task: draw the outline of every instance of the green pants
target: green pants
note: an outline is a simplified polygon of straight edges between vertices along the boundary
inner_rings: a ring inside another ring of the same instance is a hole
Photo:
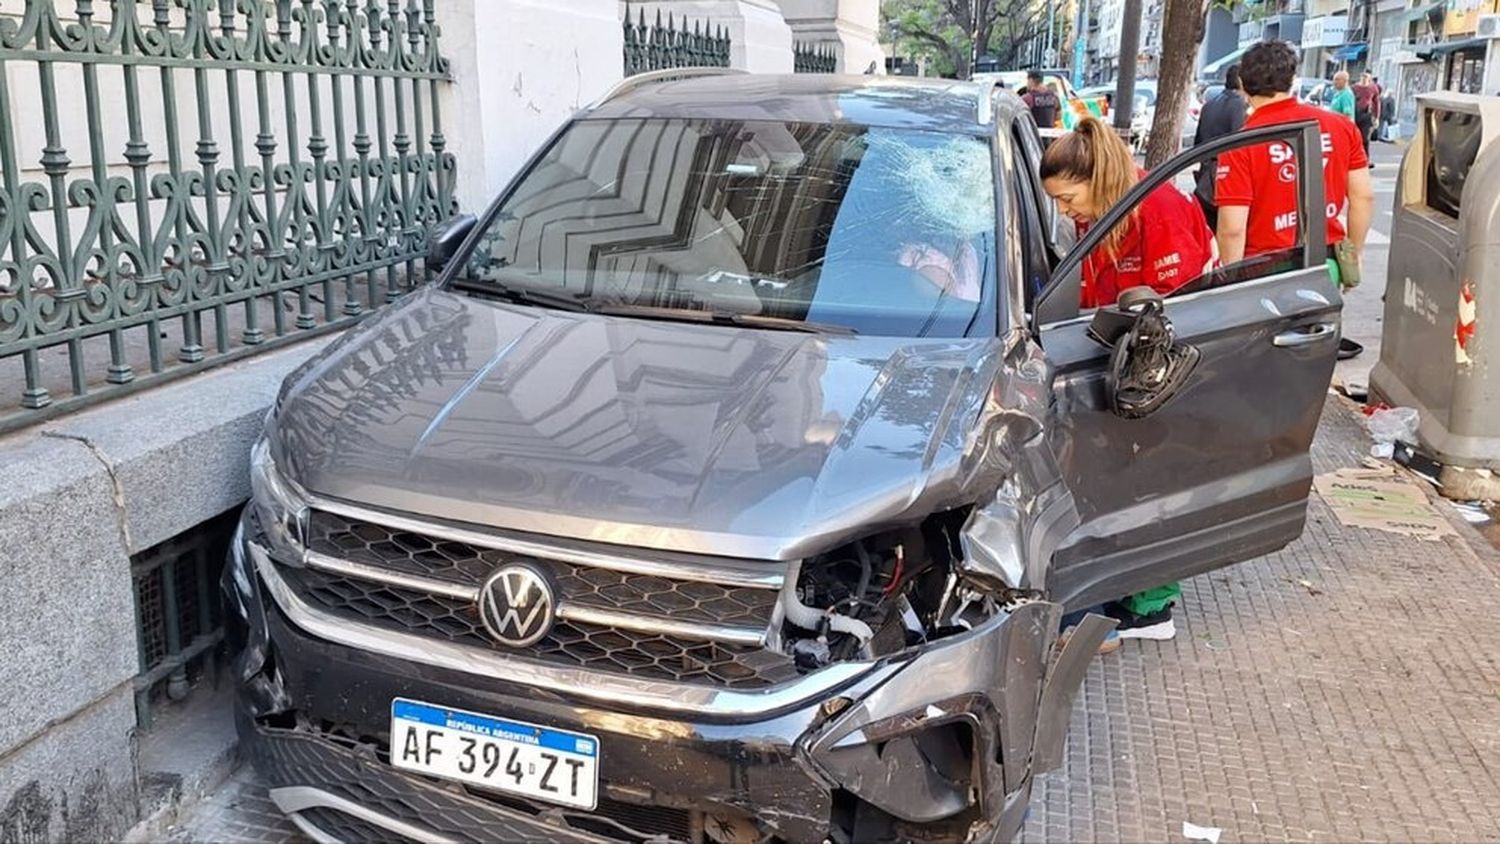
[[[1138,616],[1148,616],[1159,612],[1176,601],[1181,595],[1180,585],[1175,582],[1159,587],[1134,594],[1124,599],[1121,603],[1127,610]]]

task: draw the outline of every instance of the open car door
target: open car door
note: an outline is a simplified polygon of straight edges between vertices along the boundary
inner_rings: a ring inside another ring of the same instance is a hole
[[[1326,263],[1322,166],[1299,167],[1298,246],[1285,252],[1259,256],[1197,277],[1161,302],[1181,347],[1195,350],[1192,371],[1167,401],[1139,418],[1124,418],[1114,410],[1109,379],[1113,348],[1100,335],[1095,312],[1079,310],[1080,261],[1147,195],[1204,160],[1241,146],[1285,144],[1299,163],[1321,159],[1320,134],[1315,123],[1258,128],[1194,148],[1151,172],[1076,245],[1032,304],[1033,327],[1055,371],[1056,424],[1047,432],[1064,481],[1073,494],[1081,522],[1054,553],[1045,586],[1052,597],[1075,610],[1277,550],[1301,535],[1312,474],[1309,452],[1337,356],[1342,299]],[[1108,308],[1099,323],[1127,324],[1132,315]]]

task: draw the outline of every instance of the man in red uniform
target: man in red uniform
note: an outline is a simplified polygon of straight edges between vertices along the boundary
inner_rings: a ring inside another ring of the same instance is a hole
[[[1374,210],[1374,193],[1359,132],[1353,122],[1332,112],[1299,103],[1290,91],[1296,76],[1297,55],[1283,42],[1265,42],[1253,46],[1241,59],[1240,74],[1252,111],[1243,128],[1314,120],[1321,126],[1327,241],[1331,246],[1348,238],[1357,261],[1362,252]],[[1219,212],[1217,237],[1222,263],[1228,265],[1249,256],[1291,248],[1296,245],[1298,196],[1297,164],[1288,144],[1274,142],[1233,150],[1219,157],[1215,191]],[[1340,217],[1347,204],[1348,230]]]

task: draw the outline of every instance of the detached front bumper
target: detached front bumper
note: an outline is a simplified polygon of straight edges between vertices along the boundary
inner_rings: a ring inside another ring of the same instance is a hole
[[[316,836],[349,840],[384,836],[465,841],[721,840],[724,829],[789,841],[862,840],[883,833],[926,840],[1009,840],[1019,831],[1034,774],[1056,763],[1076,687],[1108,624],[1086,624],[1059,655],[1053,654],[1059,609],[1050,603],[1027,603],[972,630],[895,658],[844,669],[837,684],[810,675],[767,694],[761,706],[685,710],[602,701],[587,692],[537,688],[492,671],[435,664],[309,634],[310,611],[273,582],[279,577],[262,550],[237,537],[224,580],[233,637],[242,648],[236,661],[242,738],[280,807]],[[396,770],[388,764],[390,704],[397,696],[595,735],[599,738],[601,800],[592,814]]]

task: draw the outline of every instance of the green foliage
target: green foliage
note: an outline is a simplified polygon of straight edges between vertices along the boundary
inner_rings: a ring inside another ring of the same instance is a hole
[[[1021,42],[1045,26],[1046,0],[882,0],[882,17],[896,53],[927,58],[933,70],[942,75],[966,76],[975,54],[998,57],[1002,67],[1013,67]],[[1066,32],[1066,18],[1059,14],[1057,24],[1060,32]],[[975,50],[974,38],[977,31],[981,49]]]

